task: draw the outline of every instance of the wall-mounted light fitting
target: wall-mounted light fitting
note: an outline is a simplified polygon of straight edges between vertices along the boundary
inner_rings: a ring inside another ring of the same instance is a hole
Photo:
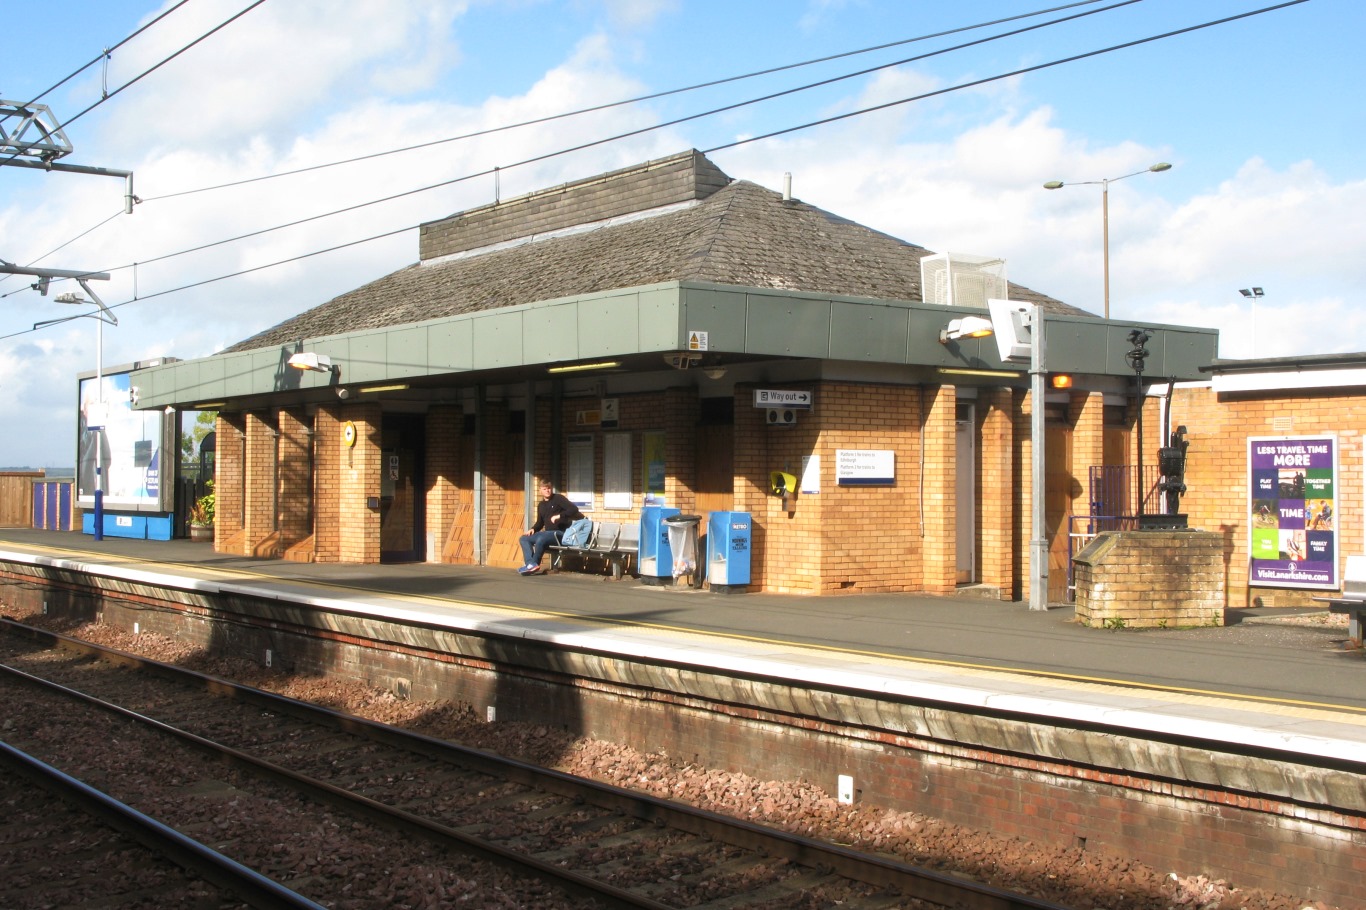
[[[407,390],[410,386],[405,383],[399,383],[395,384],[378,385],[359,388],[359,392],[364,393],[372,393]]]
[[[334,366],[329,356],[324,354],[319,354],[315,352],[299,352],[290,356],[287,362],[290,367],[298,370],[328,373],[333,372]]]
[[[686,352],[672,352],[663,354],[663,360],[669,366],[678,370],[685,370],[701,364],[703,357],[701,353],[684,351]]]
[[[967,316],[951,320],[945,329],[940,332],[939,339],[941,344],[966,338],[978,338],[993,335],[993,325],[989,318],[974,316]]]

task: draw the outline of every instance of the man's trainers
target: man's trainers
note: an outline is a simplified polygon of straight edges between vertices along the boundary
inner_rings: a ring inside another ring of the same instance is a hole
[[[530,575],[539,574],[541,570],[538,565],[527,565],[519,568],[517,571],[522,575]]]

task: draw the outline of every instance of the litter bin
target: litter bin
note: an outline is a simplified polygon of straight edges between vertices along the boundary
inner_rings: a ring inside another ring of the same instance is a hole
[[[701,516],[692,514],[676,514],[663,519],[663,523],[666,527],[669,545],[673,558],[673,576],[676,580],[684,575],[690,576],[693,586],[701,585],[697,559],[699,530]]]
[[[752,525],[750,512],[715,511],[710,514],[707,538],[709,554],[706,575],[713,593],[744,592],[751,581],[751,545]]]
[[[666,518],[679,513],[679,509],[650,505],[642,508],[638,541],[638,570],[643,584],[660,585],[672,577],[672,556],[665,523]]]

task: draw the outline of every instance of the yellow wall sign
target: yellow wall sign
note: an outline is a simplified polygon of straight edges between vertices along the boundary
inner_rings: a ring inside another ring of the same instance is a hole
[[[353,422],[347,421],[344,426],[342,436],[344,443],[349,447],[355,445],[357,437],[357,431]]]

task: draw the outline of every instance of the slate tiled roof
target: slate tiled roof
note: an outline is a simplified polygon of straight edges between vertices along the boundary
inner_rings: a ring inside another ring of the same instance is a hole
[[[932,252],[798,201],[784,201],[780,194],[746,181],[736,181],[688,208],[574,234],[553,237],[503,249],[406,267],[318,306],[226,349],[230,352],[278,346],[309,338],[394,326],[494,308],[677,280],[887,299],[921,300],[919,259]],[[1091,315],[1021,286],[1011,285],[1010,297],[1042,303],[1048,312]]]

